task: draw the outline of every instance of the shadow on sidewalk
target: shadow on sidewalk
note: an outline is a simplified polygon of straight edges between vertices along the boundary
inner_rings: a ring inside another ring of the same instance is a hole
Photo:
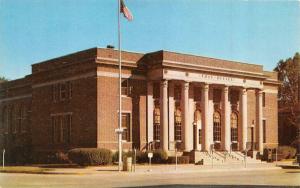
[[[189,185],[179,184],[175,184],[173,185],[165,185],[147,186],[140,186],[138,187],[151,188],[162,188],[166,187],[179,188],[185,188],[183,187],[190,188],[223,188],[254,188],[252,187],[261,188],[279,187],[283,187],[282,186],[278,186],[260,185]],[[298,187],[296,186],[283,186],[286,187]]]
[[[279,165],[279,167],[281,167],[283,169],[300,169],[300,166],[284,165]]]
[[[80,166],[75,164],[42,164],[44,165],[39,165],[36,167],[43,168],[70,168],[81,169],[85,169],[88,167],[84,166]]]

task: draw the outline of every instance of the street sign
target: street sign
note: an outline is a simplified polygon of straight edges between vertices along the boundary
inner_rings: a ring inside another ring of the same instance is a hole
[[[153,153],[148,153],[148,158],[152,158],[153,157]]]

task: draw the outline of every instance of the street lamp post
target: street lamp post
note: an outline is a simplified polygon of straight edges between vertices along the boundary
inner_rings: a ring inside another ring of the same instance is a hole
[[[3,164],[2,166],[4,169],[5,165],[5,149],[3,149],[3,161],[2,165]]]

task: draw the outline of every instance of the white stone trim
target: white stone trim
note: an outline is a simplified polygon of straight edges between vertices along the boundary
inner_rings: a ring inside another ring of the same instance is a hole
[[[66,78],[62,79],[55,80],[53,81],[45,82],[40,84],[36,84],[32,85],[32,88],[37,88],[46,86],[55,84],[68,81],[76,80],[84,78],[93,77],[91,76],[96,76],[96,73],[95,72],[91,72],[89,73],[83,74],[76,76]]]
[[[100,60],[109,61],[117,62],[120,60],[113,58],[109,58],[101,57],[97,57],[96,60]],[[125,63],[129,63],[137,65],[135,64],[137,64],[136,61],[123,60],[122,58],[122,62]]]
[[[60,113],[51,113],[50,116],[52,117],[53,116],[66,115],[71,115],[74,113],[72,112],[62,112]]]
[[[102,71],[97,71],[97,77],[102,76],[104,77],[119,78],[119,73],[110,72]],[[138,75],[126,74],[122,73],[122,78],[130,78],[138,80],[146,80],[146,77],[144,76]]]
[[[267,93],[278,94],[278,90],[272,89],[264,89],[263,92]]]
[[[26,95],[24,95],[13,97],[6,98],[2,99],[0,99],[0,103],[3,102],[14,100],[26,98],[30,98],[33,96],[30,94]]]
[[[194,67],[202,68],[206,70],[207,71],[218,70],[218,73],[227,73],[223,71],[228,71],[230,74],[235,73],[239,75],[241,75],[246,76],[244,75],[239,73],[245,73],[252,74],[256,76],[266,76],[262,73],[253,72],[249,71],[235,70],[226,68],[222,68],[209,66],[204,65],[194,64],[183,62],[174,61],[168,60],[163,60],[163,63],[169,63],[177,65],[187,66]],[[208,69],[213,69],[211,70],[207,70]],[[187,68],[189,67],[185,67]]]
[[[163,76],[164,79],[171,80],[173,79],[178,80],[184,80],[188,82],[204,82],[210,84],[217,84],[235,86],[249,88],[258,88],[262,90],[263,86],[260,81],[261,80],[257,80],[245,79],[232,76],[225,76],[217,75],[213,73],[202,73],[188,72],[176,70],[166,70],[168,71],[164,71]]]

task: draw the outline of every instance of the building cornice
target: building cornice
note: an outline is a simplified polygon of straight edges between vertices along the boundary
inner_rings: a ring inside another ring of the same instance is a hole
[[[256,72],[237,70],[225,68],[222,68],[196,64],[187,63],[183,62],[172,61],[168,60],[163,60],[162,65],[165,67],[172,68],[176,68],[188,70],[196,70],[200,71],[207,72],[222,74],[228,74],[232,76],[238,76],[255,78],[263,80],[267,79],[268,77],[261,72]]]

